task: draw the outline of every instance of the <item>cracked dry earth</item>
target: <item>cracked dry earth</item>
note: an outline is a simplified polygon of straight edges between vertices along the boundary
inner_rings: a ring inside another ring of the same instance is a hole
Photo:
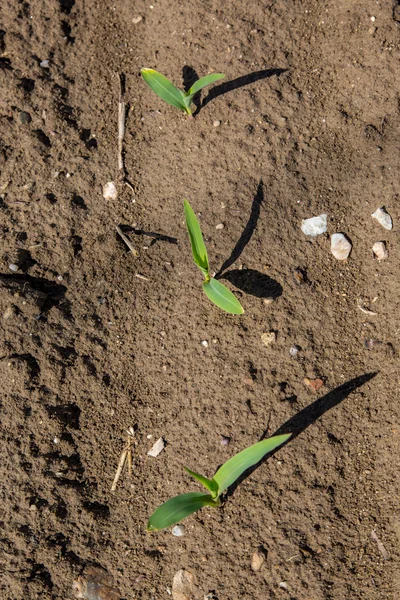
[[[84,575],[103,568],[110,599],[169,599],[174,576],[181,568],[192,574],[195,586],[187,597],[226,600],[394,600],[400,597],[399,430],[399,282],[400,8],[397,2],[345,0],[182,2],[174,0],[99,2],[92,0],[3,0],[0,7],[0,340],[1,421],[0,592],[1,600],[70,600],[85,589]],[[144,525],[154,508],[174,494],[196,489],[183,470],[183,464],[209,476],[230,456],[275,431],[293,431],[293,438],[229,493],[220,510],[205,509],[185,521],[185,537],[176,538],[168,531],[147,535]],[[182,211],[185,196],[200,217],[212,267],[239,298],[246,312],[240,317],[225,315],[208,302],[192,259]],[[226,80],[201,95],[193,121],[158,99],[139,77],[142,66],[157,68],[178,85],[213,71],[226,73]],[[117,171],[117,112],[120,76],[125,75],[127,112],[123,159],[132,189],[120,182]],[[129,426],[136,428],[132,475],[123,472],[114,494],[110,490]],[[301,220],[322,213],[328,214],[328,233],[307,239],[300,229]],[[330,234],[344,232],[353,245],[349,259],[339,263],[330,252]],[[394,228],[386,232],[370,215],[383,205],[392,216]],[[116,232],[116,225],[124,227],[139,254],[134,258]],[[118,198],[105,200],[101,189],[108,180],[117,182]],[[380,240],[386,243],[388,259],[373,260],[372,245]],[[167,446],[156,459],[146,453],[161,435]],[[252,570],[252,556],[262,546],[260,570]],[[92,585],[90,600],[101,598]]]

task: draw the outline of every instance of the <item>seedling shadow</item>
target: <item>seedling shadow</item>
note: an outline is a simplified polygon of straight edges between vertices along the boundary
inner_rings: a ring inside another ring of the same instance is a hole
[[[273,76],[278,76],[287,71],[287,69],[275,68],[277,69],[270,69],[257,71],[220,84],[212,88],[204,99],[199,107],[194,114],[198,114],[202,108],[206,106],[210,102],[219,96],[248,85],[260,80],[269,78]]]
[[[228,490],[225,495],[225,500],[233,495],[239,485],[246,479],[259,467],[278,451],[291,442],[299,435],[305,431],[309,426],[313,424],[328,411],[337,406],[342,402],[355,390],[374,378],[379,372],[374,372],[362,375],[351,380],[336,388],[324,396],[318,399],[310,405],[303,409],[278,428],[271,436],[275,436],[290,433],[292,434],[289,440],[270,453],[258,463],[246,471]],[[261,436],[260,441],[270,436],[268,427]]]
[[[249,218],[245,227],[229,258],[225,261],[216,275],[216,279],[225,279],[229,281],[239,289],[246,293],[262,298],[267,297],[279,297],[282,293],[282,287],[278,282],[264,274],[252,269],[244,269],[240,270],[236,269],[224,273],[240,256],[250,240],[257,225],[260,216],[261,206],[264,200],[263,182],[261,178],[259,182],[256,194],[253,201]]]
[[[173,237],[156,232],[142,230],[126,225],[120,225],[121,230],[125,233],[137,235],[147,236],[148,237],[153,238],[150,244],[150,247],[158,241],[160,241],[172,244],[178,244],[178,239]]]

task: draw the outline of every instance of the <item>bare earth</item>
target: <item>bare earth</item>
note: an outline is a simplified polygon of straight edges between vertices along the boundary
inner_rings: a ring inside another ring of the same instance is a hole
[[[180,2],[172,0],[98,2],[94,0],[3,0],[0,9],[0,408],[1,419],[0,508],[0,600],[61,600],[74,598],[73,582],[90,567],[103,567],[122,599],[170,599],[173,576],[180,568],[192,572],[198,584],[191,598],[226,600],[397,600],[400,596],[399,423],[400,195],[400,6],[379,0]],[[186,535],[178,539],[168,531],[149,535],[144,528],[153,509],[173,495],[198,488],[183,471],[183,464],[209,476],[232,454],[277,431],[293,431],[293,438],[229,493],[220,510],[205,509],[185,521]],[[202,223],[213,271],[222,270],[223,281],[237,294],[245,310],[243,317],[228,316],[210,304],[201,289],[201,277],[193,263],[183,216],[183,199],[188,198]],[[142,66],[157,68],[180,86],[212,71],[226,73],[226,79],[203,93],[192,121],[157,98],[139,77]],[[133,190],[117,178],[117,113],[121,74],[125,77],[128,108],[124,149],[125,171]],[[123,472],[115,493],[109,492],[130,426],[136,428],[132,475]],[[330,234],[343,231],[354,245],[349,260],[340,263],[330,253]],[[300,231],[301,219],[327,213],[328,233],[311,240]],[[370,215],[384,205],[393,218],[393,231],[385,231]],[[116,225],[124,226],[139,254],[134,258],[116,232]],[[372,245],[384,240],[390,256],[380,263],[372,257]],[[258,572],[251,570],[252,554],[262,545],[267,558]],[[118,199],[104,200],[101,189],[108,180],[117,182]],[[156,459],[146,454],[160,435],[167,445]],[[260,336],[275,331],[277,341],[265,347]],[[315,392],[303,379],[321,379],[324,385]]]

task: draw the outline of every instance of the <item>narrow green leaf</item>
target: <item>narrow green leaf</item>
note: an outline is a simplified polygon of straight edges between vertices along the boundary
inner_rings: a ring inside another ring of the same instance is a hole
[[[195,214],[188,201],[184,199],[184,207],[186,222],[191,244],[193,257],[195,263],[203,273],[206,278],[208,276],[209,268],[208,257],[201,230],[199,223]]]
[[[188,112],[187,106],[182,96],[182,92],[169,80],[162,74],[152,69],[144,68],[140,71],[144,80],[151,89],[162,99],[169,104],[176,107],[184,112]]]
[[[228,313],[235,314],[242,314],[244,310],[240,303],[231,291],[218,280],[212,278],[208,281],[203,282],[203,289],[209,299],[217,306]]]
[[[291,434],[286,434],[272,437],[259,442],[238,453],[221,466],[213,478],[218,486],[218,496],[222,493],[231,485],[250,467],[258,463],[265,455],[285,442],[290,438]]]
[[[147,531],[154,531],[163,529],[176,524],[181,520],[205,506],[218,506],[219,502],[213,499],[210,495],[197,492],[192,492],[174,497],[170,499],[157,508],[150,517],[147,526]]]
[[[193,471],[186,467],[184,467],[185,469],[193,478],[197,480],[209,490],[213,498],[216,498],[218,494],[218,487],[217,483],[213,480],[209,479],[204,476]]]
[[[192,97],[198,92],[205,87],[225,77],[225,74],[214,73],[201,78],[194,83],[187,93],[187,95]]]

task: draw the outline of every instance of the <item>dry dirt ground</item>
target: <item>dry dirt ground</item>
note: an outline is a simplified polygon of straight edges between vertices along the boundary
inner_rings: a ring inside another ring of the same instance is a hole
[[[194,598],[226,600],[394,600],[400,597],[399,431],[399,336],[400,6],[388,0],[179,1],[3,0],[0,9],[0,240],[1,521],[0,594],[1,600],[73,599],[72,582],[90,566],[106,569],[123,599],[168,599],[175,572],[185,568],[198,579]],[[222,509],[206,509],[187,519],[185,536],[177,539],[168,531],[148,535],[144,526],[153,509],[174,494],[199,489],[183,471],[183,464],[211,476],[218,466],[236,452],[276,431],[293,431],[293,438],[228,494]],[[201,277],[193,263],[182,213],[185,196],[200,216],[212,267],[239,297],[246,313],[240,317],[226,315],[210,304],[201,289]],[[139,77],[142,66],[157,68],[179,85],[213,71],[226,73],[226,79],[201,95],[193,121],[158,99]],[[128,187],[117,179],[117,108],[121,76],[125,77],[128,108],[124,152]],[[129,426],[136,428],[132,475],[124,472],[114,493],[110,489]],[[326,212],[329,232],[311,240],[301,232],[301,219]],[[354,246],[348,261],[339,262],[330,253],[330,234],[344,231]],[[388,232],[371,218],[371,213],[385,205],[395,224]],[[118,224],[125,227],[139,253],[134,258],[115,231]],[[376,241],[385,241],[390,256],[381,263],[373,259],[371,248]],[[118,199],[104,200],[101,187],[109,180],[118,182]],[[261,545],[267,557],[258,573],[251,569],[252,554]],[[156,459],[146,453],[161,435],[167,446]],[[324,385],[316,392],[303,379],[321,379]],[[273,331],[277,341],[266,347],[261,335]]]

